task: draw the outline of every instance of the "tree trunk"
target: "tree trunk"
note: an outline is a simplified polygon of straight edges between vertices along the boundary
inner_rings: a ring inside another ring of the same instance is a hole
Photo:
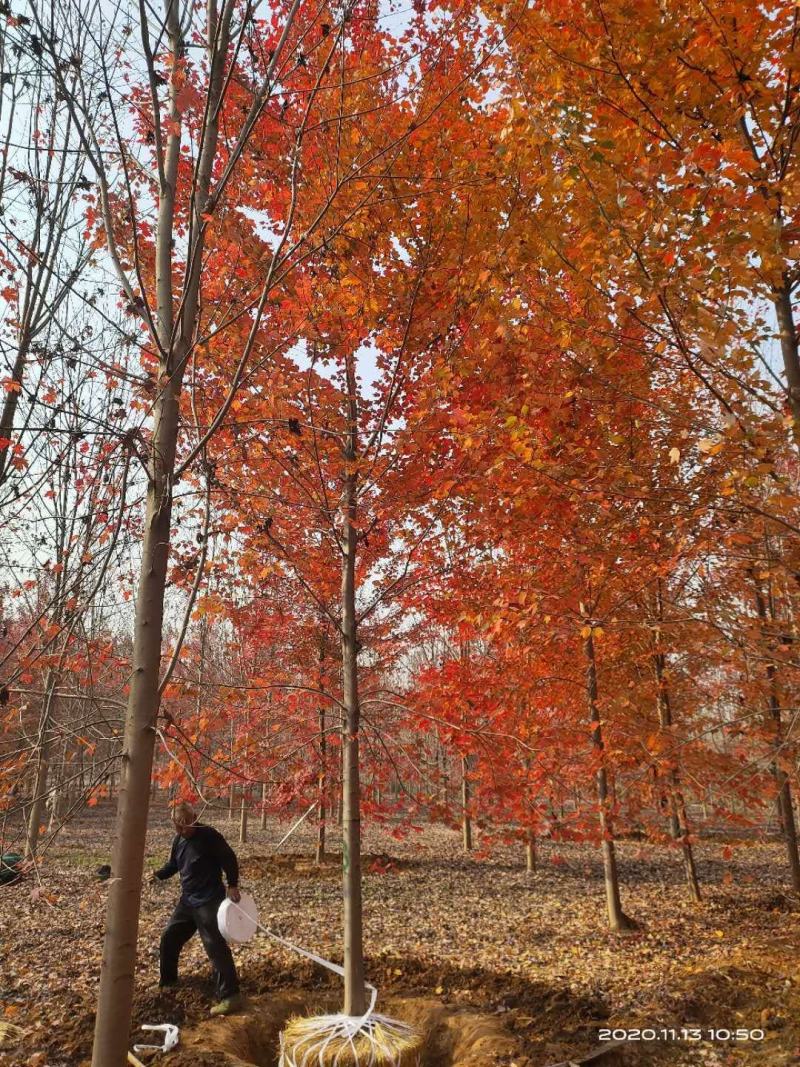
[[[169,550],[172,503],[171,480],[174,463],[178,424],[178,403],[172,383],[164,384],[154,411],[155,427],[135,616],[133,658],[123,744],[121,778],[111,867],[114,875],[110,884],[93,1053],[92,1067],[114,1067],[125,1062],[130,1029],[142,880],[156,724],[158,709],[164,598]]]
[[[261,801],[261,809],[260,826],[262,830],[266,830],[267,814],[267,784],[262,782]]]
[[[534,832],[529,829],[526,839],[526,870],[530,875],[536,871],[536,840]]]
[[[344,712],[343,751],[343,880],[344,914],[344,978],[345,986],[344,1011],[346,1015],[362,1015],[366,1010],[366,1000],[363,953],[361,861],[360,788],[359,744],[360,712],[358,685],[358,642],[356,608],[356,564],[358,537],[356,528],[357,496],[357,473],[353,470],[357,457],[358,411],[355,372],[352,359],[348,358],[346,365],[348,392],[348,438],[343,452],[346,468],[342,505],[343,528],[342,601],[341,638]]]
[[[38,842],[45,815],[47,795],[49,766],[49,745],[45,742],[41,747],[38,754],[36,772],[34,781],[32,802],[27,818],[25,856],[30,859],[35,858],[38,847]]]
[[[342,741],[344,756],[343,783],[343,873],[345,998],[344,1009],[345,1015],[362,1015],[366,1009],[362,936],[362,914],[359,751],[359,716],[354,588],[355,531],[349,531],[348,541],[352,548],[347,550],[343,571],[343,625],[342,644],[345,717],[345,727]]]
[[[783,833],[793,889],[800,894],[800,858],[798,848],[796,825],[789,778],[785,771],[776,762],[772,765],[777,787],[783,826]],[[770,697],[770,704],[776,730],[776,749],[780,746],[781,731],[780,710],[777,695],[773,692]],[[774,665],[770,664],[768,670],[774,672]]]
[[[774,292],[773,301],[779,328],[780,345],[787,385],[787,397],[794,420],[793,435],[796,445],[800,448],[800,356],[797,333],[792,310],[790,282],[784,276],[784,285]]]
[[[774,732],[773,746],[775,751],[775,758],[771,765],[771,771],[775,780],[781,820],[792,884],[794,892],[800,894],[800,859],[790,783],[787,773],[780,767],[778,759],[782,744],[782,719],[778,685],[777,668],[769,652],[766,673],[769,690],[768,704],[770,721]],[[754,573],[753,576],[757,610],[763,633],[768,634],[768,618],[766,598]]]
[[[685,874],[692,898],[698,902],[702,899],[693,852],[688,840],[689,832],[688,819],[685,802],[682,792],[676,794],[674,799],[677,811],[679,829],[682,836],[684,865]]]
[[[34,858],[37,851],[41,825],[43,821],[47,796],[51,745],[50,736],[50,729],[55,703],[55,692],[58,676],[55,671],[48,671],[39,727],[37,761],[34,779],[32,803],[27,821],[25,854],[27,858]]]
[[[783,810],[783,800],[782,793],[779,791],[776,796],[773,805],[775,816],[777,823],[779,832],[783,837],[786,829]],[[768,816],[767,820],[768,826],[771,817]]]
[[[590,632],[585,639],[584,648],[587,665],[586,671],[588,703],[592,728],[592,743],[597,761],[596,781],[607,906],[609,928],[615,932],[630,930],[633,926],[622,910],[612,819],[609,804],[609,795],[602,730],[598,704],[598,681],[593,637]]]
[[[21,394],[21,387],[28,356],[28,338],[26,330],[25,335],[20,339],[14,364],[10,377],[11,382],[16,383],[20,389],[6,389],[0,419],[0,487],[4,484],[10,471],[11,444],[14,428],[16,412]]]
[[[61,806],[61,789],[60,784],[51,785],[49,801],[49,816],[47,824],[47,833],[51,833],[57,824],[59,818]]]
[[[338,791],[336,813],[337,827],[340,831],[343,827],[343,806],[344,784],[344,746],[341,744],[339,756]]]
[[[62,817],[62,814],[68,810],[69,805],[65,790],[60,782],[58,785],[53,787],[50,792],[50,815],[47,828],[48,833],[52,833],[57,827]]]
[[[469,760],[467,756],[461,756],[461,770],[462,774],[461,793],[462,817],[462,841],[464,851],[468,852],[473,849],[472,825],[469,807],[470,801],[470,791],[468,774],[469,768]]]
[[[244,845],[247,841],[248,814],[246,798],[244,789],[243,788],[241,799],[240,824],[239,833],[239,843]]]
[[[320,736],[319,753],[320,767],[318,779],[318,819],[315,861],[317,865],[323,864],[325,860],[326,834],[326,762],[327,756],[326,719],[324,706],[320,705],[318,715]]]
[[[700,902],[701,895],[692,846],[689,837],[689,830],[685,804],[680,785],[680,777],[677,767],[673,764],[668,774],[669,794],[669,814],[670,828],[673,839],[681,843],[685,874],[690,895],[694,901]],[[661,581],[659,578],[656,593],[656,615],[659,626],[656,630],[654,657],[654,667],[656,680],[659,723],[662,730],[670,732],[671,744],[672,711],[669,688],[666,673],[666,657],[660,647],[660,625],[663,621],[663,603]]]
[[[794,424],[792,429],[795,445],[800,449],[800,353],[791,300],[792,284],[786,269],[782,274],[782,285],[772,291],[772,300],[778,324],[781,350],[787,385],[787,399],[794,418]],[[755,143],[748,129],[746,117],[742,113],[737,123],[745,148],[752,156],[755,162],[759,164],[759,154]],[[779,208],[772,217],[776,225],[776,240],[780,242],[784,224],[781,212]],[[766,197],[767,191],[765,186],[761,186],[760,191]]]

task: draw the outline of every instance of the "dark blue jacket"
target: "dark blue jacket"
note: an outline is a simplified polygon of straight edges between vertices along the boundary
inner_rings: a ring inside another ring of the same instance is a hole
[[[223,870],[229,887],[237,887],[239,873],[238,862],[234,852],[219,832],[211,826],[196,824],[194,833],[188,839],[178,835],[173,839],[169,861],[154,873],[158,879],[165,880],[179,872],[182,892],[180,901],[190,907],[197,907],[216,899],[221,900],[225,895],[225,888],[222,881]]]

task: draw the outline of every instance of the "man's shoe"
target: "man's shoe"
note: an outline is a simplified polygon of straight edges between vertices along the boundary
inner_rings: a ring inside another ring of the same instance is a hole
[[[161,981],[159,983],[159,990],[176,988],[179,984],[179,979],[173,979],[175,980]]]
[[[240,994],[235,994],[214,1005],[210,1010],[210,1014],[217,1016],[228,1015],[241,1009],[243,1005],[243,1000]]]

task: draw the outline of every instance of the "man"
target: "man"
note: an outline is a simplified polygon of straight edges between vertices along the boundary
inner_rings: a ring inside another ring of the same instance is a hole
[[[210,1009],[213,1015],[226,1015],[242,1007],[238,979],[231,951],[218,928],[217,911],[226,894],[222,879],[223,871],[227,880],[227,895],[234,903],[240,900],[237,857],[221,834],[214,828],[197,822],[197,814],[190,804],[180,803],[173,808],[172,819],[176,832],[168,862],[152,875],[153,880],[166,880],[179,872],[182,892],[180,899],[161,938],[160,947],[160,987],[165,988],[177,984],[179,953],[197,930],[213,967],[218,1003]]]

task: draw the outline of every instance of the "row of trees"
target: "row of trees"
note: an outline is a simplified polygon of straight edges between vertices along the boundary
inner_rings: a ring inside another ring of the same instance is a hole
[[[318,805],[321,835],[333,809],[343,823],[345,1012],[364,1013],[360,839],[361,813],[405,824],[419,816],[459,820],[469,849],[476,818],[485,835],[518,841],[534,867],[536,839],[545,833],[601,845],[611,928],[626,928],[614,843],[621,833],[674,842],[693,898],[702,896],[692,846],[699,828],[720,818],[782,827],[793,889],[800,890],[794,817],[800,368],[794,310],[796,251],[797,7],[776,0],[757,15],[732,1],[640,5],[633,20],[622,4],[413,5],[277,3],[263,14],[247,1],[104,11],[74,3],[7,11],[2,57],[2,353],[6,366],[0,438],[3,586],[2,777],[8,818],[25,807],[27,852],[40,850],[44,800],[56,787],[62,819],[110,775],[118,785],[118,812],[93,1062],[123,1064],[129,1028],[145,836],[152,781],[211,800],[236,787],[266,807]]]

